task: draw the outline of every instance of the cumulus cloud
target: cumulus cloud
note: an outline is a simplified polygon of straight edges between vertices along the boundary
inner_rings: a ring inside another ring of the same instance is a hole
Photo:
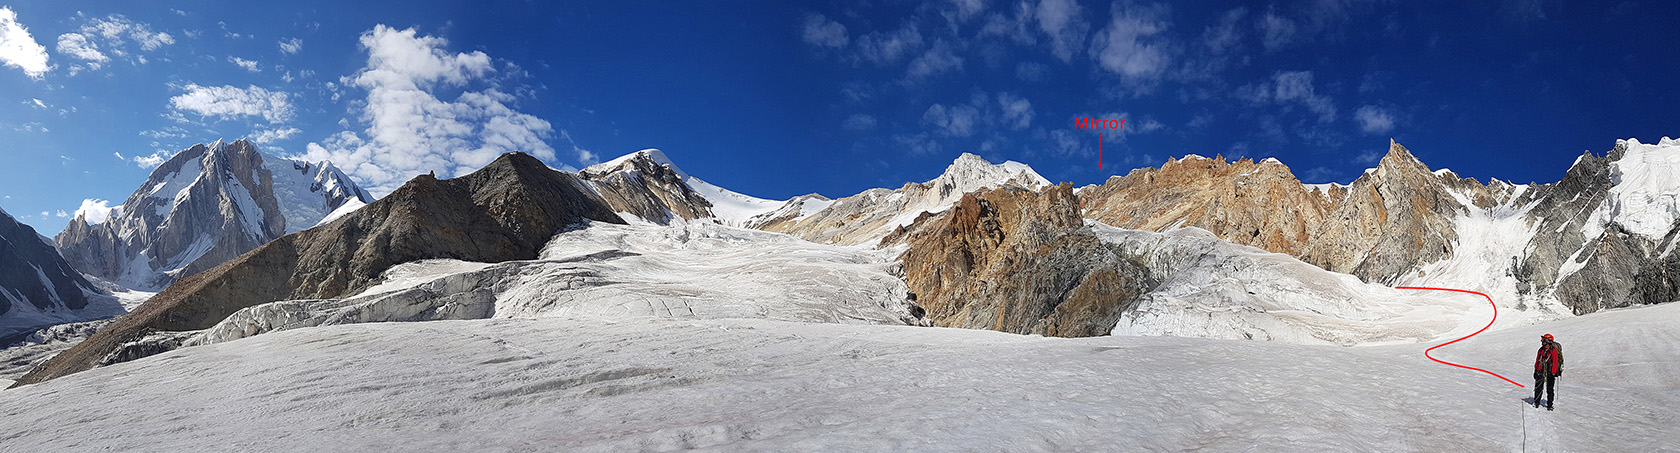
[[[249,137],[250,141],[260,144],[265,144],[288,139],[298,134],[302,131],[294,127],[282,127],[271,129],[262,129],[257,131]]]
[[[414,28],[398,30],[381,24],[359,36],[360,47],[369,53],[366,67],[340,80],[344,86],[366,90],[366,101],[360,108],[360,121],[367,126],[362,132],[342,131],[318,143],[308,143],[305,157],[311,160],[330,160],[362,182],[368,190],[382,197],[413,176],[435,170],[440,177],[460,176],[488,164],[504,152],[521,151],[545,160],[553,160],[555,152],[545,141],[555,131],[547,121],[514,110],[507,105],[517,99],[493,87],[477,91],[465,90],[470,82],[488,82],[495,71],[489,56],[482,52],[450,53],[445,38],[418,35]],[[450,92],[464,89],[452,102],[438,98],[437,91]]]
[[[296,54],[301,50],[302,44],[302,40],[299,38],[291,38],[278,41],[278,46],[282,53],[289,54]]]
[[[981,118],[981,113],[978,108],[968,105],[954,105],[949,107],[935,103],[923,114],[923,122],[938,129],[943,135],[955,137],[967,137],[972,135],[978,122]]]
[[[174,37],[165,32],[153,31],[148,24],[132,21],[121,15],[113,15],[101,18],[93,18],[73,32],[60,35],[57,40],[57,49],[60,53],[82,60],[69,68],[72,75],[84,70],[98,70],[114,57],[126,59],[132,63],[143,64],[147,62],[144,56],[132,54],[129,50],[130,45],[138,46],[142,51],[152,51],[175,42]]]
[[[179,111],[193,112],[205,117],[216,117],[220,119],[232,119],[246,117],[261,117],[272,124],[288,121],[293,115],[295,110],[290,101],[290,95],[285,92],[267,90],[253,85],[246,88],[240,88],[229,85],[225,86],[200,86],[193,83],[182,87],[184,93],[170,98],[170,106]]]
[[[910,79],[915,80],[948,71],[960,69],[964,60],[955,54],[950,45],[945,40],[940,39],[925,53],[911,62],[908,69],[908,75]]]
[[[1391,131],[1394,127],[1394,119],[1392,114],[1376,106],[1370,105],[1366,105],[1357,109],[1354,116],[1360,127],[1363,132],[1369,134],[1383,134]]]
[[[144,156],[135,156],[127,159],[142,168],[154,168],[166,161],[175,154],[174,152],[163,150],[155,150],[152,154]]]
[[[1093,41],[1092,53],[1101,67],[1130,81],[1149,81],[1160,77],[1171,60],[1161,43],[1151,42],[1150,37],[1166,30],[1166,24],[1152,19],[1150,14],[1137,12],[1117,7],[1108,27],[1098,33]]]
[[[248,60],[241,58],[229,56],[228,61],[248,71],[253,73],[262,71],[261,70],[259,61]]]
[[[1320,122],[1329,122],[1334,120],[1336,115],[1336,109],[1328,97],[1316,94],[1312,83],[1314,74],[1310,71],[1291,71],[1274,74],[1275,87],[1274,96],[1277,102],[1299,102],[1307,106],[1309,110],[1320,116]]]
[[[923,38],[918,26],[912,22],[907,22],[900,28],[890,33],[876,32],[870,33],[859,38],[857,45],[857,49],[862,59],[879,64],[892,63],[920,49],[923,43]]]
[[[70,33],[59,36],[57,43],[57,51],[62,54],[89,62],[89,68],[97,70],[102,63],[109,61],[109,57],[100,52],[96,44],[83,35],[75,33]]]
[[[1297,28],[1294,22],[1290,19],[1268,12],[1259,21],[1257,26],[1261,32],[1263,45],[1269,51],[1276,51],[1296,41]]]
[[[998,102],[1000,106],[1003,123],[1010,128],[1017,130],[1025,129],[1031,125],[1034,115],[1030,101],[1024,98],[1006,92],[998,94]]]
[[[1082,46],[1090,25],[1083,18],[1084,10],[1073,0],[1044,0],[1037,5],[1035,16],[1040,27],[1051,39],[1052,53],[1064,62],[1070,62],[1074,52]]]
[[[16,13],[7,7],[0,7],[0,61],[7,66],[18,68],[33,79],[41,79],[49,68],[48,57],[45,47],[37,43],[27,29],[17,21]]]
[[[819,46],[839,48],[845,47],[849,41],[845,26],[820,14],[812,13],[807,15],[803,30],[803,39],[806,43]]]
[[[1281,71],[1274,74],[1272,81],[1258,85],[1245,86],[1236,90],[1236,96],[1256,105],[1265,105],[1269,104],[1288,105],[1298,104],[1304,106],[1310,111],[1318,115],[1320,123],[1328,123],[1335,119],[1337,110],[1329,97],[1317,94],[1313,86],[1313,73],[1309,71]]]
[[[85,199],[81,202],[81,206],[74,212],[74,216],[83,219],[89,224],[96,224],[103,223],[112,216],[119,215],[120,211],[120,206],[109,206],[108,200],[94,199]]]

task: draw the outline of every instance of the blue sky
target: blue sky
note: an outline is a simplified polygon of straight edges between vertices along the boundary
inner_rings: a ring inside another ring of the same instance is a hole
[[[270,154],[332,159],[379,195],[417,173],[463,174],[508,150],[530,151],[556,167],[579,167],[647,147],[661,148],[690,173],[742,193],[777,199],[813,192],[835,197],[932,178],[962,151],[1027,163],[1051,180],[1088,184],[1185,154],[1279,158],[1307,182],[1350,181],[1379,158],[1394,137],[1430,165],[1480,179],[1555,182],[1582,150],[1604,153],[1619,137],[1651,142],[1680,134],[1680,31],[1660,19],[1678,16],[1672,2],[1401,2],[1324,0],[1295,2],[1077,2],[1070,0],[931,0],[853,2],[352,2],[34,2],[0,5],[0,205],[50,237],[89,199],[118,204],[141,183],[157,161],[195,143],[251,136]],[[1096,169],[1096,134],[1072,126],[1080,116],[1127,120],[1125,131],[1106,134],[1103,170]]]

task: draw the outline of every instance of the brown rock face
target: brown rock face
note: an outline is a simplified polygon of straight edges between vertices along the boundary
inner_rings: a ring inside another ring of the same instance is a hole
[[[1169,162],[1159,169],[1145,168],[1080,191],[1088,218],[1123,228],[1159,231],[1180,227],[1204,228],[1227,241],[1287,254],[1328,270],[1355,275],[1366,281],[1389,283],[1406,273],[1449,256],[1457,236],[1451,222],[1467,208],[1448,191],[1452,190],[1468,198],[1473,206],[1487,208],[1508,200],[1511,192],[1508,184],[1486,185],[1445,172],[1437,174],[1417,160],[1404,146],[1391,142],[1389,151],[1375,170],[1359,177],[1350,186],[1333,186],[1326,191],[1303,186],[1285,166],[1271,159],[1259,163],[1194,157]]]
[[[684,182],[683,175],[665,164],[669,160],[661,153],[654,156],[654,151],[644,151],[614,167],[585,169],[578,174],[596,189],[596,193],[617,212],[627,212],[656,223],[664,224],[679,218],[686,220],[712,216],[711,203]]]
[[[902,256],[907,285],[932,322],[939,326],[989,329],[1015,333],[1073,337],[1107,335],[1120,315],[1137,296],[1156,284],[1142,265],[1116,252],[1084,228],[1077,199],[1068,183],[1038,192],[1012,187],[969,193],[947,212],[925,216],[883,240],[887,243],[902,241],[910,246]]]
[[[535,259],[543,244],[560,229],[587,220],[624,223],[606,204],[588,195],[589,189],[572,175],[552,170],[536,159],[521,153],[510,153],[471,175],[443,182],[430,176],[417,177],[386,197],[329,224],[277,239],[225,263],[177,282],[140,307],[20,379],[16,385],[38,382],[95,367],[124,344],[150,332],[206,329],[241,308],[277,300],[345,297],[371,286],[391,265],[423,259],[446,258],[483,262]]]
[[[1183,160],[1170,160],[1160,168],[1137,169],[1123,177],[1113,177],[1101,185],[1083,189],[1080,194],[1088,218],[1122,228],[1158,231],[1180,226],[1200,227],[1230,242],[1298,256],[1310,242],[1313,229],[1323,222],[1331,202],[1327,195],[1309,190],[1282,164],[1272,158],[1258,163],[1245,159],[1230,163],[1219,158],[1211,159],[1191,156]]]

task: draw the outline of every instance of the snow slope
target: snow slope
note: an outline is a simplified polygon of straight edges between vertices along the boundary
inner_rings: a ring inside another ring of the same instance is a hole
[[[669,226],[596,224],[557,234],[535,260],[489,264],[442,259],[402,264],[386,272],[383,282],[358,295],[339,300],[281,301],[243,309],[209,329],[185,338],[186,345],[215,343],[285,329],[349,323],[521,317],[597,316],[612,319],[683,318],[759,318],[813,322],[899,324],[913,322],[903,282],[889,272],[894,266],[888,253],[869,249],[819,245],[780,234],[722,226],[708,222],[686,222]]]
[[[1127,254],[1139,256],[1153,274],[1165,276],[1157,287],[1139,298],[1135,311],[1123,312],[1112,335],[1172,336],[1352,346],[1365,344],[1412,343],[1454,335],[1465,335],[1487,325],[1486,302],[1440,297],[1362,281],[1351,275],[1329,272],[1286,255],[1226,242],[1199,228],[1181,228],[1162,233],[1118,228],[1094,221],[1085,222],[1104,242],[1120,245]]]
[[[158,355],[0,393],[0,440],[39,451],[361,451],[399,449],[419,451],[664,451],[682,449],[809,451],[1676,451],[1672,429],[1680,418],[1680,344],[1680,303],[1591,314],[1562,321],[1490,333],[1436,351],[1436,355],[1524,379],[1540,332],[1556,333],[1567,349],[1556,413],[1523,406],[1530,392],[1487,375],[1429,362],[1418,345],[1355,348],[1165,337],[1044,338],[975,330],[743,320],[548,318],[366,324],[300,329]]]

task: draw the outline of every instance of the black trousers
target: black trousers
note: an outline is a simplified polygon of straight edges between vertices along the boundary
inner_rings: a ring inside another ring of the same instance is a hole
[[[1543,388],[1545,391],[1546,397],[1544,401],[1547,406],[1551,406],[1555,398],[1555,385],[1556,377],[1546,373],[1540,373],[1536,375],[1536,380],[1534,388],[1534,400],[1537,405],[1541,402],[1540,398]]]

